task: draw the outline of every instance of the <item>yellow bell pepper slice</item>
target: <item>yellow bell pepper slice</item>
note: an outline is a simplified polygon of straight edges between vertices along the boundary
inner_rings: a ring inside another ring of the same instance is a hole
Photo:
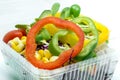
[[[110,31],[109,31],[107,27],[100,23],[96,21],[94,21],[95,24],[97,29],[98,29],[99,34],[98,45],[102,44],[103,43],[108,40]]]

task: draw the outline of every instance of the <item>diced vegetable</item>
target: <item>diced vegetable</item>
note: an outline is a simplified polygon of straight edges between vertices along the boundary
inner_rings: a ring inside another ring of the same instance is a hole
[[[25,46],[22,42],[17,36],[15,39],[14,37],[14,39],[9,41],[8,43],[15,51],[20,52],[25,48]]]

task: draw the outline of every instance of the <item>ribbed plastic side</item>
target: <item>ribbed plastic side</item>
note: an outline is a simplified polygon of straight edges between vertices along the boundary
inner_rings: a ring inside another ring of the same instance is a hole
[[[83,61],[73,64],[60,68],[53,70],[44,70],[38,69],[34,67],[28,62],[17,53],[11,49],[5,44],[3,44],[2,51],[4,58],[7,64],[14,70],[19,74],[19,80],[109,80],[111,79],[114,72],[115,66],[117,62],[117,59],[115,59],[115,55],[111,55],[111,53],[114,54],[114,53],[115,52],[110,49],[109,48],[99,51],[98,54],[102,54],[102,56],[99,56],[95,58]]]

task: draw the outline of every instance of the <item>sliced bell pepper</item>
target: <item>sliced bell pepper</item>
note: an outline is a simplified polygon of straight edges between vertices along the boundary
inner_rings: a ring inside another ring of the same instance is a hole
[[[79,25],[80,24],[84,25],[84,24],[88,26],[88,29],[90,29],[90,31],[89,30],[86,32],[91,32],[89,33],[93,36],[89,42],[87,42],[89,43],[85,45],[87,46],[84,46],[84,47],[80,53],[81,54],[79,54],[74,58],[78,61],[79,61],[83,59],[88,55],[90,54],[88,53],[92,53],[90,52],[94,51],[95,47],[97,46],[98,40],[98,32],[95,25],[94,24],[94,23],[91,19],[87,17],[82,16],[80,17],[74,18],[72,21],[77,24]],[[83,31],[84,31],[84,30],[83,29]]]
[[[97,56],[95,52],[96,51],[93,51],[82,60],[86,60]]]
[[[44,26],[50,34],[52,36],[57,32],[59,32],[57,31],[61,30],[54,25],[52,24],[48,24]]]
[[[42,41],[40,40],[49,40],[51,37],[48,31],[44,28],[42,28],[42,29],[38,35],[36,37],[36,42],[39,43]]]
[[[94,21],[94,22],[99,33],[98,45],[102,44],[103,43],[108,40],[109,36],[109,32],[110,32],[107,27],[96,21]]]
[[[47,17],[43,19],[42,19],[33,25],[33,27],[32,27],[27,35],[26,47],[26,51],[25,56],[26,54],[26,59],[35,66],[39,68],[46,69],[54,69],[60,67],[66,62],[68,61],[71,56],[72,58],[76,56],[82,49],[84,41],[84,33],[81,29],[80,27],[73,23],[69,21],[62,20],[59,18],[51,17]],[[60,54],[58,59],[52,62],[45,63],[41,61],[36,59],[35,56],[35,52],[37,44],[35,42],[35,38],[37,34],[42,28],[44,25],[48,24],[51,23],[60,28],[71,30],[74,32],[75,32],[79,39],[78,43],[75,44],[71,49],[64,51]],[[72,55],[71,53],[72,51]]]
[[[68,32],[68,30],[61,30],[57,32],[52,38],[52,39],[49,44],[48,48],[51,53],[56,56],[57,56],[64,50],[60,49],[60,48],[58,44],[58,41],[59,37],[65,36]]]
[[[13,39],[13,38],[17,37],[21,38],[22,36],[26,35],[26,32],[24,30],[20,29],[18,30],[14,30],[10,31],[4,35],[6,36],[3,37],[3,41],[6,43],[8,43],[8,41]]]

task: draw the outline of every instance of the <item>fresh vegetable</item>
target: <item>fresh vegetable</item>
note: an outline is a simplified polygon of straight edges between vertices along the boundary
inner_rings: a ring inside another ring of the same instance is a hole
[[[48,29],[47,30],[50,34],[52,36],[60,30],[60,28],[58,28],[54,25],[52,24],[48,24],[44,26],[46,28],[44,29]]]
[[[58,12],[60,7],[60,3],[56,3],[52,6],[51,10],[44,10],[38,18],[35,18],[35,21],[31,24],[18,24],[14,26],[17,28],[18,28],[18,30],[14,30],[9,32],[4,36],[3,41],[6,43],[17,52],[23,56],[25,58],[32,64],[36,67],[39,68],[46,69],[50,70],[53,69],[73,63],[79,61],[84,60],[98,56],[96,54],[95,48],[101,44],[108,40],[109,34],[109,30],[103,25],[87,17],[83,16],[80,15],[80,13],[81,9],[79,5],[75,4],[71,5],[73,6],[63,8],[61,12],[59,14]]]
[[[41,43],[41,40],[49,40],[51,36],[50,35],[48,31],[44,28],[43,27],[41,31],[40,31],[36,37],[36,41],[37,43]],[[16,28],[25,30],[27,34],[31,28],[29,25],[23,24],[18,24],[14,26],[16,27]]]
[[[98,45],[99,45],[107,41],[109,37],[109,31],[107,27],[96,21],[94,21],[94,22],[99,33]]]
[[[8,43],[13,49],[19,53],[23,51],[25,47],[24,40],[26,39],[20,39],[17,37],[15,37],[15,38],[9,41]]]
[[[27,33],[28,33],[31,27],[29,26],[31,25],[23,24],[18,24],[14,26],[16,27],[16,28],[25,30],[26,32]]]
[[[21,38],[22,36],[26,35],[26,32],[24,30],[20,29],[21,30],[13,30],[7,33],[6,34],[3,38],[3,41],[6,43],[8,43],[8,41],[13,39],[13,38],[17,37]]]
[[[37,43],[41,43],[41,40],[49,40],[51,37],[48,31],[44,28],[42,28],[42,29],[38,35],[35,37],[37,38],[35,38]]]
[[[75,17],[78,17],[80,14],[81,9],[79,5],[75,4],[71,6],[70,9],[71,14]]]
[[[52,15],[55,16],[56,13],[58,12],[60,5],[59,3],[54,3],[51,10]]]
[[[83,17],[78,17],[73,19],[72,21],[77,24],[80,25],[80,24],[88,26],[87,28],[89,29],[87,30],[91,29],[89,30],[91,31],[86,31],[89,32],[89,36],[85,36],[89,39],[90,39],[89,43],[85,46],[84,47],[80,53],[81,54],[79,54],[74,58],[78,61],[79,61],[83,59],[88,55],[89,55],[90,52],[91,54],[92,50],[93,52],[96,47],[98,42],[98,32],[95,25],[94,24],[94,23],[90,18],[82,16]],[[81,28],[83,29],[82,26]]]
[[[58,18],[52,17],[47,17],[43,19],[42,19],[39,21],[32,27],[27,35],[26,51],[25,55],[26,53],[26,59],[29,61],[35,66],[39,68],[46,69],[53,69],[57,68],[61,66],[66,62],[68,61],[70,57],[74,57],[82,50],[84,39],[84,34],[80,27],[79,27],[75,24],[69,21],[62,20]],[[45,24],[49,24],[47,23],[51,23],[60,28],[71,30],[75,32],[79,39],[78,43],[75,44],[77,45],[75,45],[70,49],[65,51],[60,54],[58,59],[52,62],[45,63],[41,61],[38,60],[34,57],[37,44],[35,43],[35,39],[36,35],[42,28]]]
[[[67,19],[70,15],[70,9],[71,8],[67,7],[63,9],[60,16],[62,19]]]
[[[97,55],[95,51],[91,51],[93,52],[89,53],[89,55],[87,55],[87,56],[82,59],[85,60],[98,56]]]
[[[58,44],[59,37],[65,36],[68,32],[68,30],[61,30],[57,32],[53,37],[50,43],[48,48],[53,55],[57,56],[64,50],[60,49],[60,48]]]
[[[52,56],[52,54],[48,51],[50,50],[44,49],[46,50],[39,49],[41,50],[35,51],[35,58],[38,60],[42,60],[44,63],[51,62],[55,61],[58,57],[59,56]]]
[[[51,14],[51,10],[44,10],[39,17],[39,19],[38,17],[36,21],[40,20],[40,19],[44,18],[49,15]],[[34,24],[34,23],[33,22],[33,24]]]

